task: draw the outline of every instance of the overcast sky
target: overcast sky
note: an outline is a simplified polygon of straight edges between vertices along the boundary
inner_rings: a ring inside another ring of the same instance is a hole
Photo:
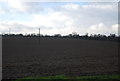
[[[0,33],[8,33],[10,27],[11,33],[24,33],[22,34],[29,33],[38,33],[38,28],[41,28],[41,33],[45,35],[46,34],[52,35],[55,34],[60,34],[65,35],[69,34],[73,32],[77,32],[79,34],[83,34],[87,33],[92,34],[104,34],[108,35],[111,33],[117,34],[118,32],[118,3],[116,2],[37,2],[31,1],[33,2],[27,2],[20,0],[2,0],[0,3]]]

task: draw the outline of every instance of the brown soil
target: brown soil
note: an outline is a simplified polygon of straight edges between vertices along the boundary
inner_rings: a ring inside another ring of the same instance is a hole
[[[38,38],[36,37],[3,37],[3,48],[2,52],[3,52],[2,56],[3,62],[2,60],[3,66],[3,79],[13,79],[25,77],[34,76],[45,76],[60,75],[64,75],[73,77],[85,75],[108,75],[117,74],[118,70],[118,43],[116,42],[101,41],[87,40],[76,39],[62,38],[41,38],[40,43],[38,42]]]

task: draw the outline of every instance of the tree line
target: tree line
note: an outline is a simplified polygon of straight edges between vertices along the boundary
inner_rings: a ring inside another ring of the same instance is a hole
[[[74,32],[71,34],[66,35],[62,36],[61,34],[47,35],[44,35],[40,34],[40,37],[48,37],[61,38],[69,38],[80,39],[84,39],[95,40],[99,40],[112,41],[119,41],[120,37],[120,35],[118,36],[114,34],[111,34],[107,36],[106,35],[98,34],[94,34],[88,35],[88,33],[87,33],[84,35],[80,35],[75,32]],[[24,34],[26,35],[20,34],[2,34],[2,37],[39,37],[39,34],[32,33],[34,34]]]

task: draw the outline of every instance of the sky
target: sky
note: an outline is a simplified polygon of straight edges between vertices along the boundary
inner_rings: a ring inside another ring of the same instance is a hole
[[[10,31],[10,33],[20,33],[24,34],[29,33],[33,33],[37,34],[40,27],[41,31],[41,34],[46,35],[52,35],[56,34],[67,35],[73,33],[71,32],[75,32],[81,35],[84,34],[88,33],[89,34],[102,34],[106,35],[113,34],[118,34],[118,2],[76,2],[73,1],[69,2],[58,2],[52,1],[54,2],[48,2],[26,1],[26,2],[22,0],[1,0],[0,5],[0,33],[6,34],[4,33],[9,33],[9,29]]]

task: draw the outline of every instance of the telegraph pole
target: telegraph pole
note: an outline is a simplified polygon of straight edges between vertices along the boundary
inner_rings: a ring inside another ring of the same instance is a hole
[[[40,27],[39,29],[39,44],[40,42]]]
[[[9,29],[9,36],[10,34],[10,27]]]

